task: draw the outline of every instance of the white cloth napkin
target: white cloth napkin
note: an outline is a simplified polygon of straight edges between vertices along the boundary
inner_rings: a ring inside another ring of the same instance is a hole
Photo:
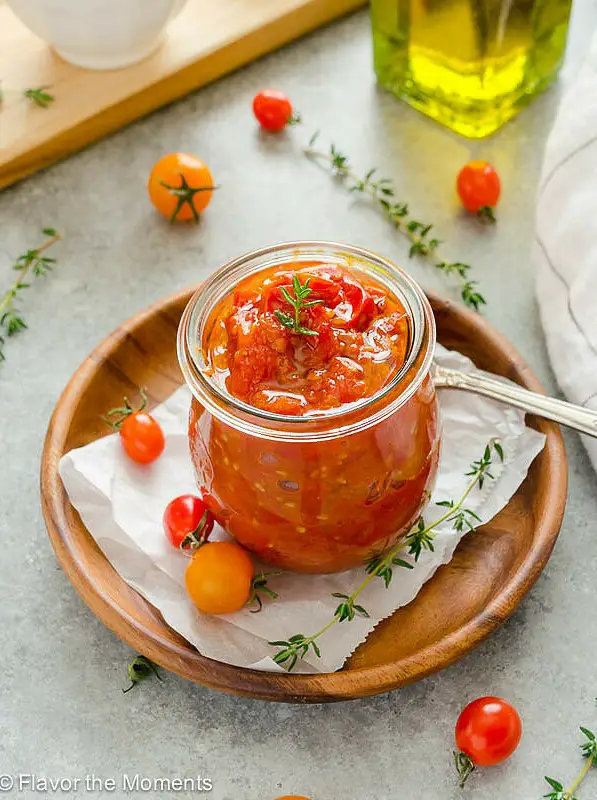
[[[537,202],[536,233],[533,255],[537,278],[536,285],[541,317],[551,361],[560,387],[570,401],[597,411],[597,87],[597,37],[585,64],[562,102],[552,131],[548,140]],[[597,440],[583,435],[583,441],[597,470]]]
[[[148,468],[135,464],[124,455],[117,435],[108,436],[64,455],[59,470],[70,499],[97,544],[121,576],[160,611],[166,622],[208,657],[237,665],[272,670],[280,668],[271,660],[277,649],[267,643],[272,640],[285,640],[297,633],[308,635],[322,628],[333,616],[338,600],[331,596],[332,591],[350,594],[365,577],[364,567],[335,575],[299,575],[286,572],[269,580],[269,586],[280,594],[276,602],[265,600],[262,612],[252,614],[247,608],[228,616],[214,617],[198,612],[186,595],[183,576],[189,559],[169,545],[162,530],[162,514],[167,503],[177,495],[197,492],[188,450],[187,427],[190,393],[184,386],[153,412],[166,434],[166,451]],[[526,475],[529,466],[543,446],[545,436],[525,426],[522,412],[471,394],[446,391],[440,395],[443,430],[441,462],[432,501],[425,515],[427,523],[441,515],[433,501],[459,498],[470,479],[464,476],[472,461],[479,459],[489,438],[500,437],[506,458],[491,471],[496,477],[472,492],[466,504],[486,523],[505,506]],[[372,616],[338,624],[320,638],[321,659],[311,651],[296,672],[324,672],[338,670],[359,643],[363,641],[375,626],[399,607],[410,602],[440,565],[449,562],[462,535],[445,522],[436,536],[434,553],[425,551],[413,569],[399,568],[387,590],[380,578],[368,585],[360,600]],[[445,366],[471,370],[471,362],[462,355],[438,348],[437,360]]]

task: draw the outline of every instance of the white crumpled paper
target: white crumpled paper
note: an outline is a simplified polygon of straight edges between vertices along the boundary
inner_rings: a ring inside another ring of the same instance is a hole
[[[277,649],[267,643],[272,640],[286,640],[295,633],[310,634],[319,630],[332,618],[338,602],[331,592],[351,593],[366,575],[363,568],[332,575],[300,575],[288,572],[269,579],[268,585],[280,594],[275,603],[266,599],[261,613],[251,613],[247,608],[230,615],[216,617],[199,613],[188,598],[183,583],[188,557],[172,548],[161,530],[164,507],[174,496],[197,492],[187,445],[187,421],[191,392],[184,386],[152,412],[163,428],[167,443],[163,455],[149,467],[136,465],[123,452],[117,434],[106,437],[66,454],[60,462],[60,473],[71,502],[100,548],[119,574],[162,613],[164,620],[206,656],[236,665],[268,670],[282,669],[271,660]],[[440,391],[443,436],[441,462],[427,522],[437,513],[432,501],[459,498],[469,480],[464,476],[473,460],[479,459],[490,437],[500,437],[506,455],[503,465],[497,461],[491,471],[496,477],[473,491],[466,504],[486,523],[504,507],[526,475],[529,466],[544,444],[544,435],[525,427],[523,413],[479,396],[451,390]],[[380,578],[371,582],[359,599],[371,616],[335,625],[320,638],[321,659],[311,651],[295,668],[294,672],[325,672],[337,670],[380,621],[413,599],[438,567],[450,560],[461,536],[445,524],[438,530],[434,552],[423,552],[413,571],[398,567],[388,590]],[[437,362],[464,370],[473,369],[470,361],[460,354],[437,347]],[[217,539],[226,535],[216,528]]]

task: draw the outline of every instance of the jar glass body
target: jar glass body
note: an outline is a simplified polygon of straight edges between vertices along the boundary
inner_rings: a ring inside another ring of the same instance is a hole
[[[412,351],[401,376],[382,397],[375,396],[344,412],[307,419],[285,417],[245,409],[214,387],[197,379],[202,371],[200,359],[194,372],[190,347],[195,337],[200,337],[210,309],[194,317],[192,307],[186,310],[179,335],[182,368],[194,395],[189,424],[190,449],[198,485],[209,508],[225,530],[248,549],[275,566],[301,572],[323,573],[341,571],[361,564],[391,546],[415,521],[429,498],[439,459],[439,422],[436,392],[429,372],[435,337],[433,317],[427,302],[412,280],[382,259],[355,248],[321,243],[294,243],[269,249],[266,256],[251,254],[242,263],[242,277],[272,258],[284,263],[324,258],[366,274],[375,267],[369,256],[382,264],[388,287],[400,292],[405,281],[417,288],[407,305],[420,304],[413,314]],[[230,290],[241,277],[233,265],[228,274]],[[209,302],[200,294],[189,305]],[[226,267],[221,287],[220,298],[226,290]]]
[[[563,62],[572,0],[372,0],[371,6],[375,71],[381,84],[417,109],[465,136],[477,138],[492,134],[555,79]]]

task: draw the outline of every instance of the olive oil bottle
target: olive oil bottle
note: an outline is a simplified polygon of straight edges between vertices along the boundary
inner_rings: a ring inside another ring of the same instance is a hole
[[[473,138],[481,138],[494,132],[555,79],[563,61],[572,0],[371,0],[375,71],[381,84],[417,109],[463,135]]]

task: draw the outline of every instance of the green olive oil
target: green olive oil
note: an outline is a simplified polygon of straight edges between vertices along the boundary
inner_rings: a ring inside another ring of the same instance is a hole
[[[375,71],[381,84],[414,107],[464,136],[480,138],[493,133],[554,80],[562,64],[572,0],[371,0]]]

